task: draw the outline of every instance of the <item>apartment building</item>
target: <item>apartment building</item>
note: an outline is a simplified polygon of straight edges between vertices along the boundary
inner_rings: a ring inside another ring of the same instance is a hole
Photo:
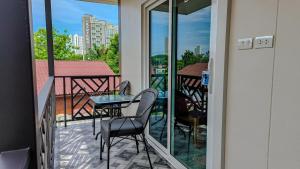
[[[74,50],[75,54],[82,55],[84,54],[83,41],[83,37],[77,34],[73,34],[75,35],[69,35],[72,44],[75,48]]]
[[[88,52],[86,51],[94,46],[92,45],[94,45],[98,46],[103,45],[107,47],[109,45],[110,39],[114,34],[118,33],[118,27],[106,21],[97,19],[97,18],[92,15],[87,14],[82,17],[83,35],[84,48],[85,52]]]

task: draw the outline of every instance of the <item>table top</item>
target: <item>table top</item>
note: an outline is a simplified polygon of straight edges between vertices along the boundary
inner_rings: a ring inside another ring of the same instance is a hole
[[[91,96],[90,99],[96,106],[110,105],[117,104],[129,103],[135,96],[131,95],[102,95],[100,96]],[[158,99],[167,99],[167,94],[166,92],[158,96]],[[140,100],[138,99],[135,101],[137,102]]]
[[[103,95],[101,96],[91,96],[90,99],[91,100],[97,105],[106,105],[117,104],[128,103],[135,97],[131,95]]]

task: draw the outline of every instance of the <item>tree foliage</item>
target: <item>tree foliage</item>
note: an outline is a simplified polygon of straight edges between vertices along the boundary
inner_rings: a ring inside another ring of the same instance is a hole
[[[38,59],[47,59],[47,34],[46,29],[39,29],[38,31],[34,33],[34,48],[35,58]]]
[[[103,46],[105,45],[97,46],[94,44],[92,48],[88,50],[88,51],[85,56],[85,59],[88,60],[100,60],[106,62],[110,67],[113,71],[113,72],[118,74],[120,70],[119,67],[120,54],[119,53],[119,38],[118,34],[115,34],[110,40],[109,46],[107,47]]]
[[[75,54],[74,49],[76,49],[72,44],[71,40],[67,33],[67,30],[62,33],[61,33],[57,30],[54,27],[53,32],[53,44],[54,56],[56,60],[81,60],[83,56],[77,55]],[[34,47],[35,57],[36,59],[40,59],[42,60],[47,59],[48,54],[47,53],[47,33],[45,28],[41,28],[36,32],[34,34]]]
[[[110,40],[110,43],[107,48],[103,45],[98,46],[94,44],[92,48],[88,50],[84,56],[75,54],[76,47],[74,47],[69,36],[67,30],[61,33],[53,27],[53,47],[55,60],[87,60],[102,61],[106,62],[115,73],[119,73],[120,69],[119,68],[119,62],[120,58],[119,49],[119,38],[118,34],[114,35]],[[47,34],[46,29],[42,28],[34,33],[34,44],[35,58],[42,60],[47,59]]]
[[[197,63],[208,63],[209,61],[209,51],[203,54],[195,55],[192,51],[188,50],[187,49],[181,57],[181,59],[177,60],[177,70],[181,70],[183,68],[189,65]]]

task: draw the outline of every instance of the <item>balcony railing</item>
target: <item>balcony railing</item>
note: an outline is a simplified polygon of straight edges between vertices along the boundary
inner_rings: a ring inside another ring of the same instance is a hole
[[[63,119],[57,120],[61,122],[64,121],[66,126],[67,121],[70,121],[86,119],[91,119],[93,106],[88,98],[93,95],[101,95],[114,94],[118,91],[116,88],[120,82],[122,76],[118,75],[94,75],[92,76],[56,76],[55,78],[56,94],[57,114],[62,114],[64,115]],[[178,90],[190,96],[194,101],[200,105],[207,105],[207,88],[201,84],[201,76],[177,75],[177,82],[176,86]],[[160,75],[153,75],[152,77],[151,86],[157,89],[162,91],[166,91],[168,83],[167,79],[167,75],[164,74]]]
[[[41,169],[42,168],[54,168],[54,144],[55,132],[54,128],[56,123],[55,119],[55,96],[54,83],[54,79],[53,77],[49,77],[49,78],[40,94],[39,93],[38,102],[38,108],[39,112],[38,117],[38,125],[37,136],[40,139],[37,139],[38,163]]]
[[[183,93],[184,93],[193,99],[195,102],[197,104],[205,110],[202,111],[207,111],[207,105],[208,99],[207,90],[208,92],[207,86],[203,86],[201,82],[202,77],[200,76],[182,75],[178,74],[177,77],[177,83],[176,88]]]
[[[72,121],[76,120],[89,119],[93,117],[91,112],[93,107],[89,99],[90,96],[95,95],[101,95],[112,94],[117,92],[116,88],[120,82],[120,75],[90,75],[86,76],[55,76],[57,102],[57,106],[63,107],[64,121],[66,126],[66,121]],[[57,113],[61,113],[61,109],[57,108]],[[67,117],[69,114],[70,118]]]

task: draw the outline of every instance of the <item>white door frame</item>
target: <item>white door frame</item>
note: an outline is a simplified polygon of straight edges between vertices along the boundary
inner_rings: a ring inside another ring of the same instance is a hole
[[[210,71],[209,99],[208,108],[208,119],[207,154],[207,169],[223,169],[225,162],[225,126],[226,94],[227,65],[228,47],[229,33],[230,11],[230,0],[212,0],[211,19],[210,55],[209,71]],[[142,4],[142,72],[143,70],[142,79],[142,87],[145,88],[149,87],[149,11],[158,5],[164,2],[166,0],[149,0]],[[150,144],[165,158],[176,168],[186,168],[172,156],[170,152],[170,130],[171,132],[170,123],[171,112],[170,108],[168,110],[168,136],[167,149],[149,134],[149,126],[147,127],[146,134]],[[171,98],[170,85],[171,87],[171,64],[172,48],[171,44],[172,28],[172,0],[169,0],[169,49],[168,58],[169,67],[168,71],[169,75],[168,77],[169,87],[169,98]],[[170,107],[171,103],[171,99],[168,99],[168,106]]]
[[[149,12],[154,8],[167,0],[150,0],[142,4],[142,59],[142,88],[148,88],[149,86],[149,54],[150,56],[149,49]],[[170,118],[168,118],[167,125],[167,135],[168,139],[167,142],[167,148],[162,145],[155,139],[149,134],[149,124],[147,125],[146,132],[146,136],[149,142],[149,143],[156,151],[173,165],[173,167],[182,169],[186,168],[186,167],[175,159],[171,154],[169,150],[170,150]],[[170,34],[172,28],[170,24],[169,25],[169,45],[168,47],[170,52],[171,44]],[[170,53],[168,53],[168,60],[169,66],[170,68],[171,60],[170,61],[171,56]],[[169,10],[170,12],[171,10],[172,4],[172,0],[169,0]],[[169,87],[171,83],[171,78],[172,77],[168,76],[168,80],[169,84],[168,83]],[[171,23],[171,15],[172,15],[169,11],[169,24],[170,23]],[[168,115],[166,116],[170,117],[171,113],[169,108],[168,110]],[[170,74],[172,69],[168,69],[168,74]],[[168,99],[168,106],[169,105],[171,104],[170,99]],[[168,98],[171,96],[171,92],[168,92],[169,94]]]

